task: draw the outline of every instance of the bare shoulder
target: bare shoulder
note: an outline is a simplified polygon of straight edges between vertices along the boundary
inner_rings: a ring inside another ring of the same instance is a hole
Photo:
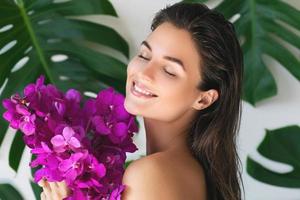
[[[139,159],[133,162],[129,165],[125,171],[123,178],[123,184],[126,185],[125,191],[122,194],[122,200],[141,200],[139,199],[148,200],[162,199],[167,200],[180,200],[176,195],[176,193],[170,184],[169,186],[170,180],[166,179],[166,175],[162,169],[162,166],[154,155],[150,155]]]
[[[205,200],[205,180],[201,170],[196,172],[193,170],[197,170],[194,165],[196,163],[190,163],[180,164],[179,160],[173,159],[163,154],[157,153],[138,159],[130,164],[125,171],[123,178],[123,183],[126,187],[122,195],[122,200],[136,200],[140,199],[147,200],[161,199],[168,200],[181,200],[185,199],[196,200]]]

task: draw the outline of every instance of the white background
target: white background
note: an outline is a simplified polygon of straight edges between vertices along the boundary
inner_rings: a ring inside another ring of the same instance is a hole
[[[257,145],[262,141],[265,133],[265,129],[274,129],[293,124],[300,125],[300,119],[299,115],[300,111],[300,83],[292,76],[277,62],[264,55],[264,59],[267,63],[269,69],[275,78],[278,88],[278,95],[260,102],[254,107],[244,101],[239,141],[239,154],[244,166],[246,158],[249,154],[253,158],[269,168],[281,172],[291,171],[291,167],[265,159],[256,152]],[[156,12],[167,4],[178,2],[174,0],[125,0],[111,0],[120,18],[116,19],[108,16],[88,16],[83,18],[96,22],[104,24],[114,28],[126,39],[130,46],[130,58],[134,56],[141,41],[146,38],[150,31],[150,26],[151,20]],[[4,142],[0,149],[0,182],[9,182],[15,185],[20,191],[26,199],[31,200],[34,198],[28,179],[30,172],[28,165],[30,158],[29,150],[26,149],[17,175],[8,167],[8,150],[11,144],[14,134],[12,133],[6,135]],[[300,189],[288,189],[265,184],[258,181],[249,176],[244,167],[243,174],[243,179],[245,187],[246,200],[300,200]],[[133,154],[128,154],[128,160],[137,158],[142,155],[146,155],[145,146],[145,135],[142,118],[138,117],[141,127],[140,133],[134,137],[135,142],[138,146],[139,150]],[[300,1],[296,0],[286,0],[286,2],[300,9]],[[220,1],[212,1],[207,5],[212,8]],[[125,62],[129,62],[121,55],[117,53],[114,54]],[[293,48],[288,46],[299,57],[300,53]]]

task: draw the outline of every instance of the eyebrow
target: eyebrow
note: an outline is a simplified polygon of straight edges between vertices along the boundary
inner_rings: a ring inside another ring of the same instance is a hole
[[[180,59],[174,57],[168,56],[164,56],[163,58],[168,60],[174,62],[182,67],[184,71],[186,71],[185,68],[184,64],[183,63]],[[151,52],[152,50],[152,49],[148,42],[144,40],[145,41],[142,41],[141,45],[145,45]]]

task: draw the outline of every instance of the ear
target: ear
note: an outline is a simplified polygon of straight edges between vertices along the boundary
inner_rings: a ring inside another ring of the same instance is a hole
[[[217,90],[213,89],[211,89],[207,91],[201,91],[198,97],[194,103],[193,104],[193,108],[197,110],[201,110],[206,108],[210,106],[214,102],[218,99],[219,95]]]

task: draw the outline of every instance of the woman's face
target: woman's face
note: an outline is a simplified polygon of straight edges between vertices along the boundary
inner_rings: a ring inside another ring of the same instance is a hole
[[[195,45],[190,35],[186,30],[180,29],[169,23],[163,23],[154,30],[141,45],[137,55],[129,62],[127,70],[126,95],[124,106],[129,113],[162,121],[172,121],[184,115],[187,111],[194,112],[193,104],[196,102],[200,92],[196,87],[200,80],[200,73],[199,69],[200,61],[200,57],[197,52]],[[143,95],[137,91],[134,91],[135,86],[143,90],[155,94],[155,96]]]

